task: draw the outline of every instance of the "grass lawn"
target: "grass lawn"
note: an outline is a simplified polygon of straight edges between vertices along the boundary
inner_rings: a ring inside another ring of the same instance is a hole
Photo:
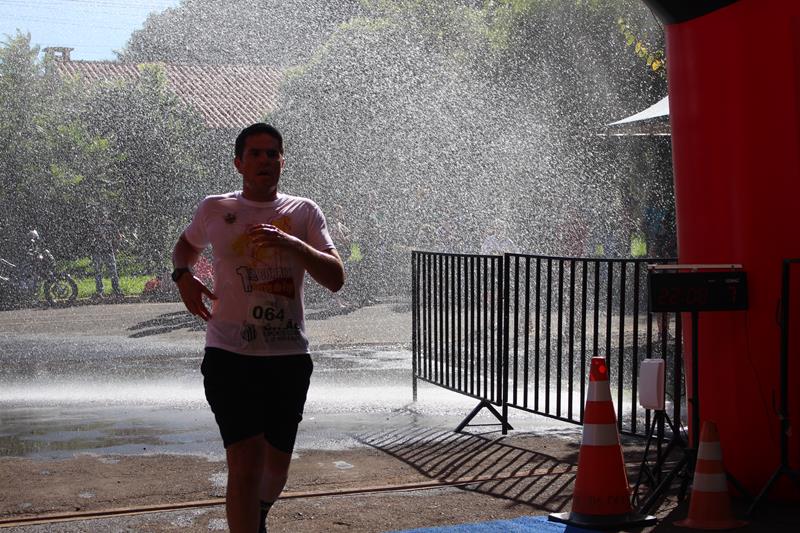
[[[141,295],[146,282],[152,278],[152,276],[120,276],[120,288],[125,296],[136,296]],[[75,278],[78,288],[78,298],[87,298],[95,295],[95,281],[94,277]],[[104,295],[111,295],[113,291],[110,278],[105,277],[103,280]]]

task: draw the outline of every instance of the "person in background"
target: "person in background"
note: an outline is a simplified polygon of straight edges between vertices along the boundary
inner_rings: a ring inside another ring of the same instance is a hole
[[[487,234],[482,243],[480,251],[481,255],[501,255],[505,253],[516,253],[520,250],[509,236],[508,224],[503,219],[495,219],[490,226]]]
[[[115,297],[122,297],[123,293],[120,286],[116,256],[116,247],[121,238],[118,231],[110,219],[108,213],[104,213],[101,222],[96,226],[91,243],[91,258],[95,279],[96,297],[101,298],[104,294],[104,273],[107,273],[112,285],[112,292]]]

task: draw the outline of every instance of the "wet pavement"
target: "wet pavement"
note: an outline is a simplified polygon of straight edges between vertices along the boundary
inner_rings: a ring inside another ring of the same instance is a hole
[[[205,402],[199,370],[204,336],[197,320],[181,311],[177,304],[135,304],[0,313],[0,456],[60,457],[82,451],[105,453],[193,453],[219,455],[221,449],[216,427]],[[379,347],[351,346],[345,349],[333,349],[318,345],[315,351],[315,373],[307,409],[304,444],[315,449],[339,446],[336,426],[345,428],[369,420],[369,414],[389,412],[411,402],[410,359],[406,344],[390,332]],[[322,340],[342,334],[336,331]],[[329,422],[321,425],[320,414]]]

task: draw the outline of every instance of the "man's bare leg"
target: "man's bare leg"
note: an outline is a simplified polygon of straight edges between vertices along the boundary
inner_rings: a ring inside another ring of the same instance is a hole
[[[265,441],[266,447],[266,458],[263,469],[260,496],[261,502],[273,503],[277,500],[287,481],[291,458],[291,454],[279,450]]]
[[[259,497],[262,481],[262,475],[268,455],[267,444],[262,435],[257,435],[229,445],[226,451],[228,470],[228,478],[226,498],[226,512],[229,529],[231,533],[252,533],[257,531],[259,527],[258,522],[260,513],[259,504]]]

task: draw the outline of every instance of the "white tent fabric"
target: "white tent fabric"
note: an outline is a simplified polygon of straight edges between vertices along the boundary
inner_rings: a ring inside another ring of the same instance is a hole
[[[612,126],[636,122],[669,115],[669,104],[668,97],[665,97],[656,103],[644,110],[628,117],[608,124],[608,126]]]

